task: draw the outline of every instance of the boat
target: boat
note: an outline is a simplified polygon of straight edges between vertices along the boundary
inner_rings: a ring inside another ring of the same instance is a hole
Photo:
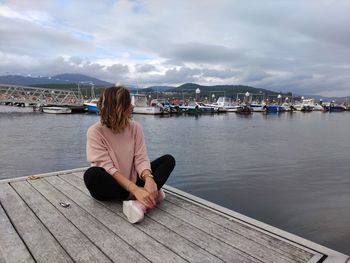
[[[87,108],[87,111],[90,113],[98,113],[99,111],[97,104],[98,100],[99,99],[92,99],[92,100],[84,102],[84,106],[88,107]]]
[[[216,113],[219,111],[219,107],[205,105],[204,103],[198,102],[193,102],[188,105],[180,105],[179,108],[180,111],[192,114],[199,114],[212,113]]]
[[[265,105],[257,103],[252,103],[251,105],[250,103],[250,107],[253,112],[265,112],[266,110],[266,109]]]
[[[251,114],[253,111],[251,107],[249,106],[251,105],[248,105],[242,104],[238,106],[236,112],[236,113],[241,114]]]
[[[179,112],[179,108],[178,105],[171,104],[168,100],[162,99],[153,99],[151,102],[151,106],[156,107],[154,106],[158,106],[164,108],[164,112],[167,113],[177,113]]]
[[[232,102],[231,98],[227,97],[219,97],[216,102],[208,105],[209,106],[216,108],[218,108],[218,112],[236,112],[239,107],[238,105],[234,105]]]
[[[68,114],[72,113],[72,110],[70,108],[66,107],[42,107],[42,112],[46,113],[55,114]]]
[[[297,103],[294,105],[293,106],[297,111],[308,112],[310,112],[314,110],[315,104],[314,99],[303,99],[301,102]]]
[[[297,109],[289,102],[283,102],[281,106],[283,107],[285,111],[290,112],[292,112]]]
[[[323,105],[324,111],[335,112],[339,112],[346,111],[346,109],[347,109],[345,105],[338,105],[333,102],[331,103],[326,103]]]
[[[274,113],[285,112],[286,110],[283,106],[277,105],[267,105],[265,106],[266,108],[266,112],[269,113]]]
[[[149,105],[148,102],[147,96],[142,94],[131,94],[131,102],[134,107],[133,110],[133,114],[140,114],[159,115],[168,113],[165,109],[165,108],[161,103],[157,103],[154,105]]]

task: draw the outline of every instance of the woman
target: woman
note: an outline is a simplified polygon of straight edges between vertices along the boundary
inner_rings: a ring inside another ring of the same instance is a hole
[[[167,180],[175,165],[175,159],[170,155],[165,155],[150,163],[147,152],[142,128],[139,123],[131,120],[133,108],[129,91],[122,86],[108,88],[104,90],[99,100],[98,105],[100,117],[100,121],[89,128],[87,132],[87,159],[91,163],[91,167],[85,172],[84,177],[85,184],[91,194],[95,199],[103,201],[110,200],[128,200],[123,202],[123,212],[131,223],[135,223],[141,221],[147,208],[152,208],[165,197],[164,193],[161,189]]]

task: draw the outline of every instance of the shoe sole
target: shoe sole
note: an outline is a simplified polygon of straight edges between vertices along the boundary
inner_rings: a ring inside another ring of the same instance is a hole
[[[140,213],[140,211],[133,206],[130,201],[123,201],[123,212],[126,216],[129,222],[134,224],[142,220],[144,216],[144,215]]]

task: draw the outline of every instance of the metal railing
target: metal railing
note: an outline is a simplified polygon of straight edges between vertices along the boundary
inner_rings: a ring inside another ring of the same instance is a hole
[[[41,88],[24,86],[4,84],[0,84],[0,102],[5,103],[23,103],[31,105],[82,105],[84,101],[83,97],[80,90],[75,91],[69,90],[64,90]]]

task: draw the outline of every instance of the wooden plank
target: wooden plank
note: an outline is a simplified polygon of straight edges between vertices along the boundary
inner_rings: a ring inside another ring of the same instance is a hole
[[[215,262],[211,256],[206,259],[201,259],[198,255],[203,249],[216,256],[222,260],[232,262],[232,261],[245,262],[263,262],[261,261],[233,248],[225,243],[223,243],[200,230],[189,226],[178,220],[168,216],[164,221],[164,212],[155,208],[151,214],[158,215],[154,217],[148,213],[144,220],[144,223],[136,226],[153,237],[160,241],[167,246],[171,245],[171,248],[176,252],[182,255],[187,260],[193,262],[197,261],[197,257],[200,262]],[[82,180],[78,176],[70,175],[63,175],[62,178],[87,194],[89,194]],[[122,217],[122,205],[118,202],[100,202],[104,205]],[[192,252],[187,249],[184,252],[182,247],[183,241],[186,246],[189,240],[191,244],[197,244],[197,250]],[[178,235],[184,238],[181,240],[172,240],[179,238],[173,237],[172,231]],[[169,228],[172,232],[169,233]],[[177,246],[181,246],[178,249]]]
[[[302,262],[297,259],[293,259],[284,254],[275,251],[260,244],[248,239],[244,236],[236,233],[228,229],[214,223],[202,217],[181,208],[169,202],[162,202],[159,206],[160,209],[167,212],[173,216],[191,225],[200,229],[218,239],[230,245],[248,253],[257,258],[259,258],[266,262],[270,261],[275,262]]]
[[[12,186],[41,221],[49,230],[74,261],[83,262],[113,262],[105,255],[83,234],[46,199],[27,182],[25,180],[20,182],[11,183]]]
[[[199,204],[195,204],[192,202],[184,201],[184,199],[175,195],[168,195],[166,200],[175,204],[185,209],[195,213],[209,220],[214,223],[224,227],[236,233],[261,244],[268,249],[273,250],[288,257],[293,260],[305,262],[312,258],[317,261],[322,258],[323,254],[318,253],[305,247],[300,246],[296,243],[289,242],[263,230],[254,227],[250,225],[239,222],[231,217],[226,217],[209,208]],[[84,172],[79,172],[73,174],[82,180]],[[88,193],[87,189],[84,187],[82,190]],[[64,175],[60,177],[71,177],[68,175]],[[74,178],[70,179],[75,181]]]
[[[182,208],[198,215],[207,219],[216,224],[224,227],[240,235],[244,236],[249,239],[259,243],[264,246],[279,253],[290,255],[290,258],[294,259],[297,258],[303,261],[307,261],[315,254],[300,248],[279,238],[275,237],[268,233],[260,231],[231,218],[225,217],[217,213],[202,206],[197,205],[193,203],[183,201],[185,200],[174,195],[169,194],[166,198],[166,201],[170,202]],[[319,260],[323,255],[318,255]]]
[[[187,224],[173,216],[171,216],[165,212],[157,210],[152,212],[148,214],[151,218],[160,223],[168,227],[173,231],[187,239],[199,245],[206,250],[222,259],[222,260],[232,262],[232,261],[245,262],[264,262],[257,258],[250,255],[224,242],[218,240],[208,233],[204,232],[197,228]],[[87,194],[90,194],[83,183],[81,175],[74,174],[74,176],[66,175],[59,176],[68,181],[79,189]],[[113,203],[105,202],[102,203],[117,212],[121,213],[121,207]]]
[[[261,229],[277,236],[282,237],[285,241],[293,244],[297,244],[302,247],[319,253],[325,255],[348,257],[348,256],[344,254],[321,245],[306,239],[300,237],[262,222],[221,206],[217,205],[213,203],[175,188],[165,184],[164,188],[174,194],[183,198],[187,199],[191,202],[204,206],[226,216],[230,216],[236,220],[239,220],[248,224],[257,229]]]
[[[159,209],[155,209],[148,212],[147,216],[159,223],[170,228],[173,231],[192,242],[197,244],[209,252],[216,255],[224,261],[229,262],[264,262],[264,261],[234,247],[233,247],[226,243],[221,241],[197,228],[187,224],[181,220],[178,219]]]
[[[36,189],[70,221],[89,239],[113,261],[116,262],[130,262],[134,260],[138,262],[147,262],[147,260],[140,254],[132,248],[132,247],[117,236],[106,227],[80,207],[71,199],[56,189],[50,184],[43,179],[39,180],[30,181],[30,184]],[[67,202],[71,204],[69,208],[65,208],[60,205],[59,202]]]
[[[242,235],[247,236],[249,239],[257,241],[266,246],[266,249],[272,249],[287,256],[294,261],[305,262],[318,262],[323,256],[323,254],[318,253],[305,247],[299,246],[299,244],[291,242],[287,242],[279,237],[258,228],[253,228],[251,225],[238,222],[231,217],[226,216],[226,217],[207,207],[191,202],[187,202],[182,198],[172,194],[168,194],[166,201],[169,201],[183,208],[199,214],[201,216],[210,220],[214,223],[224,226],[235,232],[236,231]],[[178,231],[177,233],[181,235],[191,234],[193,236],[194,231],[189,229],[192,226],[184,225],[182,223],[182,227],[176,228],[176,220],[174,217],[170,217],[164,220],[162,213],[156,213],[157,221],[166,225],[171,226],[173,231]],[[84,172],[74,173],[75,177],[72,177],[68,175],[62,175],[61,177],[69,179],[70,182],[74,184],[84,192],[88,193],[88,191],[85,187],[82,181]],[[218,251],[214,252],[216,248],[211,248],[211,253],[222,256],[220,257],[225,260],[228,260],[222,257],[226,254]],[[207,234],[202,232],[202,234],[197,240],[197,244],[202,236]],[[80,180],[80,182],[76,180],[77,176]],[[225,251],[230,251],[229,249],[225,248]],[[213,242],[210,243],[212,246]],[[189,239],[193,242],[193,240]],[[206,246],[207,250],[208,246]]]
[[[54,258],[56,262],[72,262],[72,260],[60,245],[48,231],[45,227],[16,193],[8,184],[0,183],[0,201],[2,204],[17,231],[22,238],[36,262],[49,262]]]
[[[169,229],[163,226],[148,218],[146,218],[142,224],[135,224],[135,226],[147,234],[161,243],[186,259],[192,262],[223,262],[215,256],[210,254],[198,246],[191,242],[185,239],[173,232]],[[63,179],[66,179],[68,183],[70,179],[75,179],[79,182],[81,187],[84,191],[88,193],[88,192],[81,179],[76,176],[72,175],[62,175]],[[114,204],[120,209],[114,210],[120,217],[124,217],[122,211],[122,207],[121,202],[107,202],[110,204]]]
[[[21,262],[35,262],[23,242],[14,228],[2,207],[0,202],[0,262],[14,263]]]
[[[73,201],[77,203],[84,209],[112,231],[136,249],[152,262],[186,262],[185,260],[170,249],[164,246],[140,230],[135,226],[126,221],[126,219],[119,216],[106,208],[98,202],[96,201],[65,181],[57,177],[49,177],[44,180],[46,180],[63,193],[70,197]]]

